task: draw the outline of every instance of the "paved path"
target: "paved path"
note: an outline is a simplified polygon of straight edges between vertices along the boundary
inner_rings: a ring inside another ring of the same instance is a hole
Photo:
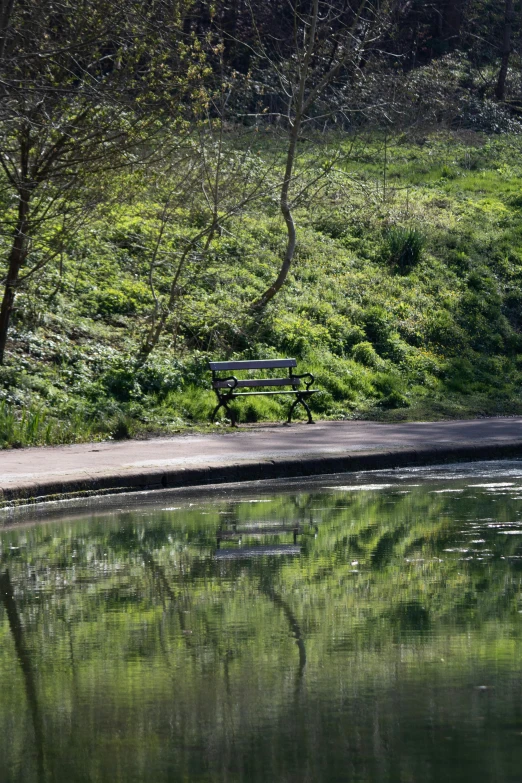
[[[274,426],[244,429],[233,432],[177,436],[140,441],[128,441],[0,451],[0,503],[32,501],[97,492],[111,492],[273,478],[430,463],[441,461],[522,456],[522,417],[456,421],[392,424],[368,422],[323,422],[310,425]]]

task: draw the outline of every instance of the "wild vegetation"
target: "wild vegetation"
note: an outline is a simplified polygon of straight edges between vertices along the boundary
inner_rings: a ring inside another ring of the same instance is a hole
[[[169,16],[167,3],[118,5],[117,26],[107,27],[103,0],[96,0],[97,12],[63,28],[76,6],[69,0],[50,13],[47,4],[5,4],[0,55],[3,76],[0,151],[3,173],[0,266],[5,276],[0,331],[0,446],[16,446],[170,432],[207,423],[214,401],[209,385],[207,358],[296,356],[323,391],[312,400],[317,417],[427,418],[522,413],[522,153],[517,103],[518,31],[509,1],[503,10],[488,2],[445,4],[440,27],[414,3],[363,4],[335,14],[335,3],[309,2],[283,9],[269,4],[222,7],[190,2]],[[282,419],[286,398],[255,398],[237,409],[243,422]],[[298,30],[288,41],[273,31]],[[53,53],[61,35],[68,46]],[[71,74],[69,52],[77,52]]]

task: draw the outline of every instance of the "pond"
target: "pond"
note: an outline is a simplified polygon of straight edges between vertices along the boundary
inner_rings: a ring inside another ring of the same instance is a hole
[[[213,494],[153,493],[112,500],[112,508],[92,502],[82,510],[60,511],[35,523],[5,519],[0,537],[0,781],[47,782],[235,781],[409,783],[520,781],[522,765],[522,462],[515,461],[323,477],[304,482],[221,489]]]

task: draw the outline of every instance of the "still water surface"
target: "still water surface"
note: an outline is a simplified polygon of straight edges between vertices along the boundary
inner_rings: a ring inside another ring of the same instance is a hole
[[[108,512],[92,507],[75,516],[3,527],[0,539],[0,781],[90,783],[256,781],[400,783],[522,781],[522,462],[506,462],[322,478],[284,489],[273,486],[184,499],[173,493],[117,501],[122,508]]]

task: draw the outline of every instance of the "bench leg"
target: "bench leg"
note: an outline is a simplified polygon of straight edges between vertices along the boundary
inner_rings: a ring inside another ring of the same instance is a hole
[[[213,423],[215,422],[215,418],[217,414],[217,413],[222,406],[222,404],[220,401],[218,404],[211,415],[211,422]]]
[[[292,405],[289,412],[287,423],[290,424],[291,422],[292,415],[295,409],[298,404],[302,404],[306,411],[308,416],[308,423],[313,423],[312,415],[309,407],[304,398],[299,395],[297,395],[296,399]]]
[[[214,422],[216,417],[217,413],[221,407],[223,407],[231,421],[233,427],[237,426],[236,418],[233,412],[229,408],[227,403],[228,401],[218,396],[219,401],[213,412],[211,416],[211,421]]]

